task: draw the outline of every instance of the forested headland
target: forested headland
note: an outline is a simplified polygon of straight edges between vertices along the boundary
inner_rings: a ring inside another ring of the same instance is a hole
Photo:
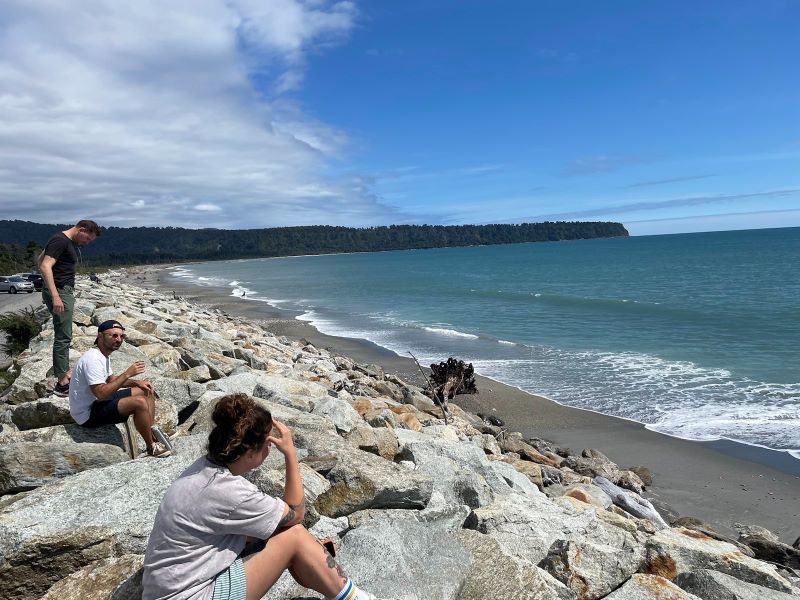
[[[307,226],[236,230],[212,229],[189,229],[173,227],[104,227],[101,222],[102,234],[96,241],[81,249],[85,265],[123,265],[336,253],[378,251],[571,240],[627,236],[628,232],[622,224],[611,222],[544,222],[539,223],[473,225],[397,225],[362,228],[331,226]],[[31,248],[44,245],[54,232],[68,229],[72,224],[44,224],[15,220],[0,220],[0,240],[9,258],[26,260]],[[34,265],[28,265],[25,269],[5,266],[5,261],[0,261],[0,272],[31,269]]]

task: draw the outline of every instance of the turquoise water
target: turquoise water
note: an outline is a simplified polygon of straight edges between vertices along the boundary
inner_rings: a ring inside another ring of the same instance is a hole
[[[778,449],[800,450],[800,228],[791,228],[530,244],[202,263],[174,269],[175,276],[201,284],[230,287],[231,293],[290,310],[325,333],[368,339],[405,356],[411,350],[424,364],[453,355],[472,362],[480,373],[569,405],[635,420],[663,433],[698,440],[726,438]]]

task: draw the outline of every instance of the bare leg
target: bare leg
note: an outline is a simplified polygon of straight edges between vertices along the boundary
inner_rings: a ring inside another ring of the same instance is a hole
[[[342,589],[346,581],[346,577],[334,560],[312,535],[301,525],[295,525],[270,537],[265,548],[245,561],[244,570],[246,578],[247,600],[258,600],[273,586],[284,570],[288,569],[297,582],[328,597],[335,597]]]
[[[137,430],[145,442],[147,449],[150,450],[153,446],[154,441],[152,432],[150,428],[153,423],[154,403],[152,396],[148,394],[139,388],[133,388],[131,396],[119,400],[118,405],[118,411],[123,415],[128,415],[133,414],[134,424]]]

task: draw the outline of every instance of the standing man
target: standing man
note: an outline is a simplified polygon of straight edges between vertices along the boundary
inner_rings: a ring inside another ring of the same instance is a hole
[[[123,373],[115,377],[111,369],[110,354],[120,348],[125,339],[124,328],[118,321],[109,320],[99,324],[95,347],[83,354],[76,365],[69,387],[70,414],[77,423],[85,427],[94,427],[125,422],[132,413],[135,426],[145,442],[148,456],[165,457],[172,453],[164,444],[154,441],[154,417],[155,413],[154,390],[150,381],[130,379],[144,372],[144,362],[138,361],[129,366]]]
[[[68,230],[56,233],[50,238],[38,262],[44,282],[42,297],[52,316],[54,328],[53,359],[53,371],[57,380],[54,390],[55,394],[65,398],[68,394],[70,377],[69,356],[72,334],[72,318],[74,303],[75,270],[79,255],[78,247],[89,243],[100,235],[100,227],[92,220],[82,220]]]

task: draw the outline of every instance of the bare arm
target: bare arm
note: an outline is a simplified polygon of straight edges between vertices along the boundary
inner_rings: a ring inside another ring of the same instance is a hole
[[[139,383],[146,383],[144,382],[134,382],[130,378],[143,372],[145,367],[142,361],[134,363],[120,375],[114,376],[109,376],[106,383],[91,385],[90,388],[98,401],[102,401],[123,387],[132,387],[134,384],[140,387]]]
[[[293,526],[302,522],[305,514],[304,493],[296,452],[289,429],[281,422],[274,420],[274,428],[281,437],[270,436],[269,440],[285,457],[285,481],[283,501],[287,504],[277,529]]]
[[[62,314],[64,311],[64,306],[56,287],[52,271],[53,266],[55,265],[56,259],[41,253],[39,260],[39,266],[43,279],[52,298],[53,308],[53,313]]]

